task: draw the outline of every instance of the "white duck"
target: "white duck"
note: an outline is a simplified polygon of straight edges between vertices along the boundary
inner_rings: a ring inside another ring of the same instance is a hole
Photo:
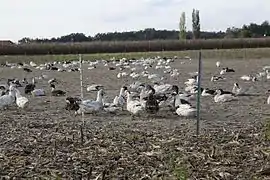
[[[244,95],[246,93],[247,89],[242,89],[244,88],[240,87],[238,83],[234,83],[233,90],[232,88],[232,93],[236,95]]]
[[[179,98],[183,99],[187,101],[192,100],[194,100],[196,96],[193,94],[189,94],[181,92],[178,92],[180,93],[176,95],[180,97]]]
[[[9,94],[1,96],[0,99],[0,109],[3,109],[9,106],[15,102],[15,92],[14,90],[15,88],[12,84],[9,88]]]
[[[226,79],[226,78],[219,76],[212,76],[211,79],[212,83],[213,82]]]
[[[193,86],[197,84],[197,78],[190,78],[192,79],[188,79],[184,84],[187,86]]]
[[[104,88],[104,86],[100,84],[91,84],[93,85],[89,85],[87,88],[87,90],[88,92],[93,91],[97,91]]]
[[[215,94],[215,90],[211,90],[207,88],[205,88],[204,90],[203,88],[203,92],[202,90],[201,96],[213,96]]]
[[[37,64],[31,61],[30,64],[30,66],[35,67],[37,66]]]
[[[196,116],[196,108],[191,107],[183,105],[180,105],[176,110],[176,112],[179,116],[192,117]]]
[[[166,92],[171,90],[173,86],[174,85],[168,84],[164,84],[154,83],[153,89],[154,88],[156,93],[159,94],[161,94],[166,93]]]
[[[44,89],[35,89],[30,93],[34,96],[45,96],[46,94]]]
[[[267,99],[267,104],[270,105],[270,94],[269,97]],[[270,90],[269,90],[265,93],[268,94],[269,94]]]
[[[29,102],[28,98],[25,97],[21,95],[20,91],[18,89],[14,88],[16,98],[16,102],[17,106],[23,109],[28,107],[29,103]]]
[[[125,90],[126,92],[127,88],[128,87],[124,86],[120,89],[120,91],[119,95],[115,96],[113,103],[114,105],[122,107],[125,105],[126,101],[125,94]]]
[[[216,63],[216,67],[220,67],[221,64],[218,60]]]
[[[175,100],[176,113],[180,116],[191,117],[197,116],[196,115],[196,108],[192,107],[192,106],[189,102],[185,100],[180,98],[180,96],[177,96]]]
[[[237,98],[231,94],[223,94],[221,90],[219,89],[217,90],[216,91],[216,95],[214,97],[214,102],[219,103],[225,102],[229,102],[232,101],[237,100]]]
[[[120,91],[119,95],[116,95],[113,101],[113,103],[105,103],[103,102],[104,107],[104,111],[112,113],[118,111],[123,110],[125,103],[126,103],[125,92],[127,89],[126,85],[125,87],[124,85],[120,90]]]
[[[96,100],[84,100],[78,105],[80,106],[79,110],[76,111],[75,114],[81,114],[83,112],[87,114],[94,113],[99,111],[103,109],[103,100],[104,92],[102,89],[98,91]]]
[[[142,105],[141,104],[140,100],[134,99],[132,99],[132,96],[130,92],[128,91],[126,91],[127,97],[127,111],[128,111],[133,114],[136,115],[143,113],[144,109]]]

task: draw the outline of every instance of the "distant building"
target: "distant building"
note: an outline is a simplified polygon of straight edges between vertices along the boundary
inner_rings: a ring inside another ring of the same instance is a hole
[[[0,46],[5,46],[14,45],[14,43],[12,41],[8,40],[0,40]]]

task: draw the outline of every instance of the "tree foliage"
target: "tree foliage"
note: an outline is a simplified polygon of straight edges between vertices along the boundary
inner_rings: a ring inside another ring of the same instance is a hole
[[[87,36],[82,33],[73,33],[59,37],[55,37],[50,39],[32,39],[28,37],[22,38],[19,42],[20,44],[31,43],[45,43],[50,42],[54,43],[58,42],[62,43],[75,42],[73,43],[80,42],[103,41],[131,41],[154,40],[175,40],[179,39],[180,31],[172,30],[157,30],[153,28],[148,28],[143,30],[137,31],[123,32],[119,32],[99,33],[94,36]],[[249,25],[243,25],[242,28],[230,27],[224,32],[221,31],[217,32],[206,32],[202,31],[196,36],[202,39],[210,39],[233,38],[247,38],[251,37],[255,38],[259,37],[270,36],[270,26],[268,21],[265,21],[261,24],[250,23]],[[194,31],[186,31],[186,39],[193,39]],[[200,31],[200,28],[195,29]]]
[[[200,37],[200,19],[199,10],[197,10],[193,9],[192,14],[192,26],[193,38],[195,39],[199,39]]]
[[[187,32],[186,31],[186,19],[185,12],[182,12],[181,17],[180,15],[179,30],[179,39],[186,39]]]

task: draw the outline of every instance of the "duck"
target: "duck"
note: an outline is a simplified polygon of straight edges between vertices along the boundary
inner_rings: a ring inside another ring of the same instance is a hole
[[[182,100],[179,96],[177,97],[176,97],[175,101],[175,105],[176,111],[175,111],[177,115],[187,117],[192,117],[196,116],[196,110],[197,112],[196,108],[195,108],[187,101],[183,99]]]
[[[81,102],[81,99],[80,99],[76,97],[72,97],[70,96],[66,98],[66,105],[65,109],[69,111],[74,110],[75,112],[79,110],[80,107],[78,103]]]
[[[267,104],[270,105],[270,94],[269,97],[267,99]],[[270,90],[269,90],[265,93],[268,94],[270,93]]]
[[[148,79],[152,81],[153,82],[158,82],[164,79],[164,77],[158,74],[149,74],[148,77]]]
[[[242,80],[247,81],[251,81],[255,78],[257,77],[253,77],[250,75],[244,75],[239,78]]]
[[[234,83],[233,90],[232,88],[232,93],[235,95],[244,95],[247,90],[244,90],[244,89],[240,87],[238,83]]]
[[[197,76],[195,76],[195,77],[187,80],[184,84],[187,86],[193,86],[197,84]]]
[[[29,106],[29,102],[28,98],[25,97],[21,95],[20,91],[16,88],[14,88],[16,100],[16,103],[18,107],[23,109],[28,107]]]
[[[174,106],[177,107],[180,105],[187,105],[191,106],[191,105],[188,101],[188,100],[182,98],[181,96],[177,95],[175,98]]]
[[[180,116],[189,117],[195,117],[196,115],[196,110],[197,112],[196,108],[190,106],[182,105],[178,105],[180,106],[176,107],[176,114]]]
[[[222,69],[226,71],[224,72],[235,72],[235,70],[233,69],[231,69],[227,67],[226,67]]]
[[[145,111],[148,113],[152,114],[156,114],[159,110],[159,104],[153,93],[150,93],[148,97],[146,98],[145,107]]]
[[[179,87],[177,85],[165,84],[160,84],[156,82],[153,87],[155,91],[156,94],[166,94],[168,93],[173,94],[177,94],[179,90]]]
[[[216,67],[220,67],[221,64],[218,60],[216,63]]]
[[[24,67],[23,70],[26,72],[32,72],[32,70],[28,68]]]
[[[214,102],[219,103],[228,102],[232,101],[237,100],[235,96],[233,94],[229,93],[224,93],[219,89],[217,90],[216,91],[216,95],[214,97]]]
[[[128,89],[127,86],[123,86],[120,90],[120,91],[119,95],[116,95],[113,101],[113,103],[116,107],[117,106],[123,107],[125,105],[126,101],[125,95],[125,91]]]
[[[58,83],[56,79],[57,78],[53,78],[48,80],[48,84]]]
[[[51,91],[51,95],[54,96],[62,96],[66,95],[66,92],[61,90],[57,90],[56,91],[55,86],[56,85],[52,84],[49,86],[52,88]]]
[[[219,92],[220,90],[221,94],[229,94],[233,95],[235,94],[229,91],[226,91],[222,89],[218,89]],[[216,92],[215,95],[217,92],[216,90]]]
[[[148,113],[152,114],[156,114],[159,110],[159,104],[155,95],[155,90],[152,86],[148,85],[146,85],[144,89],[143,88],[140,94],[140,102],[143,107],[146,111]]]
[[[104,88],[104,86],[100,84],[91,84],[93,85],[89,85],[87,88],[87,90],[88,92],[93,91],[98,91],[103,88]]]
[[[102,103],[104,104],[103,107],[104,105],[103,110],[106,112],[111,113],[115,113],[123,110],[123,108],[114,104],[115,103],[110,104],[112,103],[105,103],[107,104]]]
[[[10,85],[14,85],[16,87],[22,87],[22,86],[19,80],[17,79],[8,79],[7,84]]]
[[[220,75],[224,75],[226,73],[226,69],[222,69],[220,72]]]
[[[214,95],[216,91],[215,90],[211,90],[208,88],[206,88],[202,90],[201,96],[213,96]]]
[[[189,94],[181,92],[180,92],[175,96],[180,96],[178,97],[187,101],[192,100],[194,100],[196,96],[193,94]]]
[[[134,115],[138,115],[144,112],[144,109],[140,101],[141,100],[135,99],[133,99],[130,91],[125,91],[127,96],[127,111],[128,111]]]
[[[221,76],[212,76],[211,79],[212,83],[213,82],[221,80],[224,80],[225,78]]]
[[[27,80],[26,83],[27,83],[24,90],[25,94],[29,94],[34,90],[36,86],[35,85],[36,81],[35,83],[35,78],[32,78],[32,83],[30,83],[28,84]]]
[[[83,112],[87,114],[92,114],[93,112],[93,114],[98,112],[102,110],[103,110],[103,98],[105,93],[103,89],[101,89],[97,92],[97,96],[96,100],[84,100],[80,102],[82,103],[79,103],[79,107],[81,107],[74,113],[77,114],[81,114]]]
[[[0,96],[2,96],[6,94],[6,90],[5,86],[0,86]]]
[[[31,61],[30,62],[30,66],[35,67],[37,66],[37,64]]]
[[[137,81],[133,82],[132,84],[130,84],[128,88],[130,92],[139,92],[137,93],[141,92],[141,90],[145,87],[145,83],[143,83],[139,81]]]
[[[9,93],[2,96],[0,96],[0,109],[4,109],[13,104],[14,103],[16,98],[15,97],[15,90],[14,92],[15,87],[14,85],[10,85],[9,89]]]
[[[33,89],[35,90],[31,91],[32,96],[45,96],[46,94],[44,89]]]

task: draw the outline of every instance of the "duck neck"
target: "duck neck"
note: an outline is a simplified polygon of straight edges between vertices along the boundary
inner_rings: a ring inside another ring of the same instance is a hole
[[[103,98],[101,94],[101,92],[98,92],[97,96],[96,101],[102,103]]]
[[[131,101],[132,99],[130,93],[127,93],[127,103]]]
[[[16,92],[15,94],[14,90],[10,90],[9,93],[10,96],[14,96],[15,98]]]
[[[21,97],[20,91],[18,89],[14,89],[13,94],[15,94],[16,98]]]
[[[119,97],[122,96],[124,96],[124,93],[125,89],[123,88],[120,89]]]

